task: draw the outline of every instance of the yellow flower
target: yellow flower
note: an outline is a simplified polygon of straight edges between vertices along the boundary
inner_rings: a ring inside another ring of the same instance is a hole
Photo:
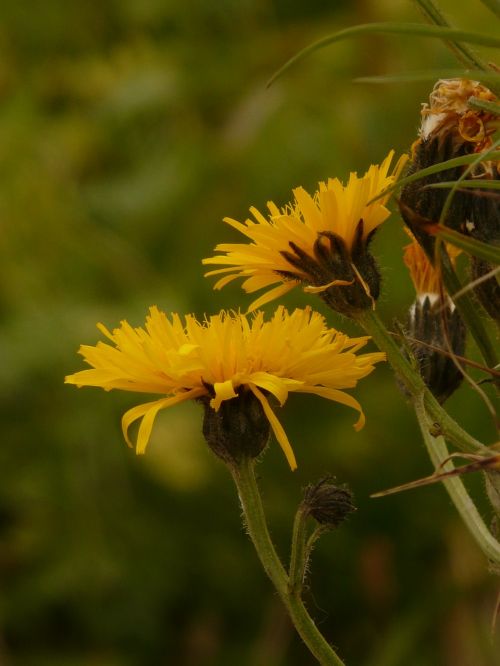
[[[250,305],[250,311],[284,294],[302,282],[313,288],[309,291],[318,291],[339,285],[347,286],[360,277],[359,272],[353,265],[356,261],[355,256],[362,254],[373,232],[391,214],[386,206],[389,194],[379,197],[396,179],[408,156],[401,157],[390,175],[389,169],[395,151],[391,151],[380,166],[372,165],[362,177],[352,172],[345,186],[336,178],[321,183],[313,197],[300,186],[293,190],[294,202],[280,210],[272,201],[268,203],[269,214],[268,219],[254,207],[249,208],[255,219],[247,219],[244,224],[228,217],[223,220],[249,238],[251,243],[219,244],[215,249],[222,254],[202,260],[204,265],[222,265],[227,267],[210,271],[205,276],[225,274],[215,285],[215,289],[220,289],[236,278],[244,277],[243,288],[248,294],[279,283]],[[352,272],[349,267],[346,280],[344,257],[338,258],[340,242],[340,254],[345,254],[354,270],[353,278],[349,279]]]
[[[217,412],[224,401],[235,399],[244,391],[251,391],[258,400],[292,469],[296,468],[295,458],[286,434],[271,408],[268,398],[271,393],[283,406],[290,392],[312,393],[349,406],[361,412],[355,428],[360,429],[364,423],[364,416],[360,405],[353,397],[339,389],[355,387],[357,381],[370,373],[375,363],[385,360],[384,354],[378,352],[355,355],[369,341],[368,337],[352,338],[327,327],[323,317],[310,309],[296,309],[291,315],[281,306],[266,323],[263,313],[258,311],[252,319],[237,313],[222,312],[201,322],[191,315],[187,315],[183,323],[177,313],[169,316],[152,306],[144,328],[133,328],[125,321],[111,333],[100,323],[97,327],[114,345],[98,342],[96,346],[82,346],[79,351],[91,368],[69,375],[64,381],[71,384],[161,394],[166,397],[134,407],[125,413],[122,420],[122,429],[127,443],[132,446],[127,432],[132,423],[141,418],[136,449],[138,453],[143,453],[149,440],[155,417],[159,410],[187,400],[211,397],[210,406]]]

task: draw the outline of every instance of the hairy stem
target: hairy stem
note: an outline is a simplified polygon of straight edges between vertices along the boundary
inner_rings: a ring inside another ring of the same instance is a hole
[[[338,656],[319,631],[304,605],[299,593],[295,590],[290,589],[288,576],[277,554],[271,539],[254,471],[255,460],[247,458],[230,469],[237,488],[245,519],[247,529],[265,571],[271,580],[286,607],[296,629],[310,651],[322,666],[345,666],[343,661]]]
[[[292,540],[289,573],[289,590],[290,594],[300,594],[301,592],[307,564],[306,549],[306,527],[307,517],[300,506],[295,517],[292,536]]]

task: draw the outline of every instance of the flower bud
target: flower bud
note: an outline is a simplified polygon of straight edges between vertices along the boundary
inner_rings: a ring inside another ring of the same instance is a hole
[[[425,344],[410,343],[413,355],[417,363],[419,371],[426,385],[441,404],[459,387],[463,379],[463,374],[458,364],[449,354],[463,355],[465,350],[466,334],[465,324],[450,300],[446,299],[444,303],[438,298],[432,298],[433,295],[426,295],[417,299],[410,309],[407,326],[410,336]]]
[[[225,462],[229,464],[237,464],[245,458],[256,458],[265,448],[269,440],[270,432],[270,425],[260,402],[250,390],[242,389],[235,398],[222,402],[217,411],[210,406],[210,397],[204,396],[198,400],[204,407],[203,434],[207,443],[214,453]]]
[[[356,508],[353,503],[353,497],[351,491],[345,486],[340,487],[331,483],[333,477],[326,477],[315,484],[308,486],[305,490],[304,499],[302,503],[302,507],[305,513],[313,517],[319,524],[331,529],[337,528],[347,517],[350,513],[354,512]]]
[[[416,341],[409,344],[424,381],[439,402],[443,403],[458,387],[464,377],[456,361],[449,354],[463,355],[465,350],[466,332],[464,323],[450,298],[446,293],[442,284],[439,271],[434,268],[420,245],[414,240],[404,248],[404,261],[409,271],[416,293],[416,299],[409,312],[407,322],[408,335]],[[448,250],[450,261],[454,265],[460,251],[450,246]]]

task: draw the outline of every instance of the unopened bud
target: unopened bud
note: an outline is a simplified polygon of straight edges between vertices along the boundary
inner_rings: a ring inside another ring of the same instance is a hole
[[[340,487],[333,484],[331,477],[327,477],[316,484],[308,486],[305,491],[302,507],[306,514],[312,516],[319,524],[331,529],[336,528],[346,519],[348,515],[356,510],[356,508],[353,503],[353,496],[350,490],[345,486]]]
[[[410,346],[422,378],[437,400],[442,404],[459,386],[463,379],[463,374],[458,361],[453,355],[463,356],[465,350],[466,330],[463,320],[448,298],[444,304],[436,294],[418,296],[410,310],[407,324],[410,337],[423,343],[411,342]]]

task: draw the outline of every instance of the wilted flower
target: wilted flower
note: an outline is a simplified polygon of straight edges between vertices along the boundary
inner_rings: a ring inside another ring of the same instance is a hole
[[[251,319],[237,313],[222,312],[201,322],[191,315],[187,315],[183,323],[177,313],[169,316],[152,306],[144,328],[133,328],[124,320],[119,327],[110,332],[100,323],[97,327],[113,344],[98,342],[96,346],[82,346],[79,351],[91,368],[66,377],[66,383],[165,395],[158,400],[141,404],[126,412],[121,420],[124,437],[130,446],[128,430],[133,422],[140,420],[136,449],[138,453],[144,453],[158,410],[195,398],[217,414],[226,403],[245,403],[252,412],[240,430],[248,440],[248,424],[257,423],[259,442],[267,437],[259,415],[255,410],[258,402],[292,468],[296,467],[295,457],[285,432],[270,406],[269,398],[272,394],[282,406],[291,392],[311,393],[350,406],[361,413],[354,428],[360,429],[364,423],[364,415],[358,401],[340,389],[351,388],[374,369],[374,364],[385,359],[385,354],[377,352],[355,355],[369,341],[368,337],[352,338],[327,326],[323,317],[309,308],[295,310],[291,315],[281,306],[266,323],[263,313],[258,311]],[[220,422],[205,419],[204,429],[212,438],[240,418],[241,404],[231,414],[223,410]],[[252,455],[257,455],[263,447],[260,442]]]
[[[488,102],[494,102],[497,98],[491,91],[479,82],[465,79],[444,79],[436,83],[429,99],[429,104],[422,104],[422,120],[419,137],[412,147],[412,158],[409,169],[410,174],[453,158],[473,154],[478,155],[492,147],[492,135],[495,130],[494,115],[486,110],[471,108],[468,103],[471,97]],[[468,166],[459,166],[424,177],[403,187],[400,198],[402,216],[409,227],[432,258],[434,240],[425,232],[422,223],[439,221],[450,190],[427,187],[436,183],[457,181],[464,173]],[[497,192],[467,187],[455,191],[443,223],[458,231],[486,242],[497,241],[500,237],[500,198]],[[499,180],[500,161],[491,160],[486,156],[467,172],[467,178],[481,180]]]
[[[321,183],[313,197],[301,186],[293,190],[294,201],[280,210],[272,201],[268,203],[269,213],[267,217],[252,206],[250,210],[255,219],[248,219],[242,223],[226,217],[224,221],[250,239],[251,243],[229,243],[217,245],[216,250],[222,254],[202,260],[205,265],[222,265],[226,267],[210,271],[206,275],[223,275],[215,285],[216,290],[222,288],[234,279],[243,278],[243,289],[249,293],[275,285],[251,304],[249,310],[253,310],[272,300],[281,296],[300,284],[305,284],[307,291],[320,294],[327,304],[345,314],[351,315],[372,305],[378,296],[380,277],[374,260],[367,250],[375,229],[391,214],[386,206],[389,194],[381,195],[396,179],[407,157],[400,158],[393,170],[388,172],[395,151],[391,151],[380,166],[372,165],[361,178],[352,172],[346,186],[336,178]]]
[[[488,111],[471,108],[468,103],[472,96],[481,101],[492,102],[496,101],[496,95],[486,87],[477,81],[457,78],[455,79],[441,79],[437,81],[429,97],[429,102],[422,105],[422,122],[420,130],[420,138],[424,141],[443,133],[451,132],[456,135],[456,139],[475,145],[475,152],[478,152],[491,145],[491,135],[494,130],[487,124],[494,118]]]

